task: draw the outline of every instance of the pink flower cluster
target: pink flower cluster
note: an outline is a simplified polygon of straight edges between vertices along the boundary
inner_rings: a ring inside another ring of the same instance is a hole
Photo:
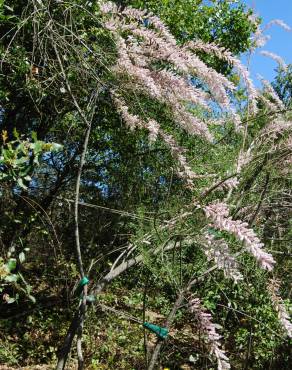
[[[273,112],[277,111],[278,109],[277,105],[273,102],[267,97],[262,94],[261,94],[259,98],[270,111]],[[267,91],[267,89],[264,89],[264,91]],[[268,94],[270,95],[269,97],[272,95]]]
[[[238,264],[235,258],[231,255],[228,244],[222,239],[216,239],[214,236],[207,232],[205,232],[204,237],[206,241],[204,251],[208,259],[208,260],[212,260],[216,263],[217,267],[223,271],[226,278],[231,278],[237,283],[238,281],[244,279],[238,268]]]
[[[274,25],[277,25],[281,27],[285,30],[287,31],[291,31],[291,27],[284,22],[283,20],[279,19],[275,19],[271,21],[262,29],[258,23],[257,24],[257,20],[258,16],[255,14],[253,14],[249,16],[249,20],[257,26],[257,28],[254,34],[253,39],[255,46],[255,48],[259,48],[265,46],[267,42],[270,38],[270,35],[265,35],[264,32]]]
[[[231,190],[237,188],[238,184],[239,186],[239,181],[237,177],[233,177],[233,178],[228,179],[221,184],[218,188],[218,189],[227,190]]]
[[[177,161],[180,167],[178,173],[180,177],[186,180],[187,186],[192,189],[194,185],[193,180],[199,176],[196,173],[192,171],[191,167],[187,164],[187,161],[185,155],[185,150],[179,146],[177,144],[173,137],[171,135],[164,133],[166,132],[161,131],[160,135],[164,141],[168,146],[170,149],[173,156]]]
[[[270,35],[266,35],[262,33],[264,32],[258,27],[256,32],[255,32],[253,40],[254,40],[255,44],[255,48],[260,48],[266,45],[266,44],[270,39],[271,38]]]
[[[220,59],[225,61],[236,69],[243,80],[245,82],[248,93],[248,98],[250,102],[250,106],[253,113],[257,113],[257,101],[258,93],[251,80],[249,72],[245,66],[240,62],[240,60],[234,57],[231,52],[222,47],[219,46],[214,43],[205,43],[199,40],[188,42],[187,46],[194,50],[204,51],[206,53],[212,53]]]
[[[283,136],[290,132],[291,134],[292,126],[292,121],[288,121],[280,119],[275,119],[264,128],[260,133],[256,141],[256,144],[259,145],[270,143],[273,143],[274,141],[279,139],[279,137]],[[273,148],[272,145],[271,148]]]
[[[178,175],[186,181],[188,187],[192,188],[194,186],[193,181],[197,176],[192,170],[190,166],[187,164],[187,160],[185,156],[185,150],[179,146],[177,144],[175,140],[171,135],[166,133],[161,129],[159,124],[153,119],[150,119],[146,122],[136,115],[131,114],[129,111],[129,107],[119,98],[114,96],[113,99],[117,109],[126,125],[131,131],[137,128],[142,129],[146,129],[149,133],[149,141],[152,142],[156,140],[160,136],[163,141],[169,148],[174,158],[178,163]]]
[[[271,255],[263,250],[264,244],[260,242],[259,238],[258,238],[253,230],[249,228],[247,223],[240,220],[233,220],[229,215],[229,211],[228,207],[225,203],[215,202],[217,203],[212,203],[205,207],[204,210],[207,217],[211,220],[214,227],[220,230],[228,232],[234,235],[239,241],[243,242],[246,248],[256,259],[262,268],[272,271],[274,265],[275,261]]]
[[[270,279],[268,286],[268,290],[271,296],[272,301],[278,313],[278,318],[286,332],[289,337],[292,338],[292,324],[290,320],[290,317],[287,311],[284,303],[282,299],[279,295],[279,285],[280,287],[279,281]]]
[[[229,92],[235,90],[235,85],[224,76],[208,66],[193,52],[189,46],[180,47],[168,29],[159,18],[144,11],[128,7],[122,10],[118,9],[114,3],[106,2],[100,8],[105,17],[104,26],[112,32],[116,41],[118,57],[117,63],[113,71],[128,76],[128,79],[120,79],[125,84],[119,88],[126,91],[129,87],[135,90],[141,89],[151,96],[168,105],[177,123],[188,133],[201,136],[208,140],[212,140],[212,136],[209,131],[208,124],[214,124],[208,120],[207,115],[203,115],[203,119],[193,114],[190,109],[197,105],[209,112],[212,105],[212,99],[217,101],[223,108],[228,110],[233,118],[235,126],[240,126],[240,117],[234,112],[229,100]],[[224,56],[241,70],[249,87],[252,102],[255,91],[249,78],[248,73],[236,58],[232,57],[226,50]],[[203,89],[196,88],[191,81],[190,76],[196,76],[208,85],[210,93],[206,93]],[[167,66],[167,68],[156,68],[157,63]]]
[[[192,298],[189,302],[188,307],[190,312],[195,315],[195,316],[198,321],[199,327],[204,334],[205,335],[205,339],[208,345],[210,350],[210,354],[216,357],[218,368],[218,370],[230,370],[230,365],[229,360],[224,351],[222,350],[220,341],[221,337],[216,331],[217,325],[212,322],[212,318],[211,314],[207,313],[201,305],[201,301],[197,298]]]
[[[283,20],[279,19],[274,19],[268,23],[265,28],[265,29],[269,29],[272,25],[277,25],[284,29],[285,30],[289,32],[292,30],[290,26],[286,24]]]
[[[278,55],[274,53],[267,51],[264,50],[259,53],[262,55],[268,57],[272,59],[276,62],[278,63],[279,67],[280,67],[285,70],[287,69],[287,66],[283,59]]]
[[[248,16],[249,21],[255,26],[256,26],[256,30],[255,30],[254,34],[251,39],[252,39],[254,45],[253,46],[252,51],[256,48],[258,48],[264,46],[270,38],[271,37],[263,34],[264,30],[262,30],[260,26],[260,22],[258,22],[258,18],[259,18],[258,14],[254,13],[253,13]]]
[[[209,130],[209,126],[215,123],[222,124],[221,116],[230,116],[236,128],[241,128],[241,119],[230,102],[230,92],[236,89],[234,84],[221,74],[206,65],[196,53],[202,51],[213,54],[227,62],[236,69],[246,84],[251,111],[256,114],[259,94],[252,84],[248,70],[227,50],[213,43],[207,44],[200,41],[190,42],[183,46],[178,45],[168,29],[159,18],[145,11],[128,7],[121,9],[111,2],[102,2],[100,9],[102,13],[105,27],[111,32],[117,47],[117,64],[110,69],[115,73],[122,76],[112,93],[116,96],[116,90],[121,96],[129,91],[136,93],[142,92],[161,102],[171,113],[172,117],[178,126],[189,134],[199,136],[212,142],[213,138]],[[197,176],[187,163],[184,150],[178,146],[173,137],[163,131],[158,122],[149,117],[143,111],[143,121],[137,116],[130,115],[127,107],[123,102],[118,109],[121,113],[125,122],[131,129],[138,128],[148,129],[150,141],[155,141],[159,135],[168,146],[179,165],[179,175],[186,180],[189,186],[193,186],[193,179]],[[222,106],[222,115],[215,119],[209,118],[215,101]],[[222,187],[229,190],[236,188],[239,179],[233,178],[225,182]],[[195,87],[191,79],[195,77],[204,82],[204,86],[208,85],[208,93],[205,89]],[[272,98],[277,106],[281,107],[280,100],[273,94]],[[199,113],[194,113],[195,109]],[[269,89],[270,96],[272,91]]]
[[[123,10],[122,14],[126,15],[135,19],[142,21],[145,16],[147,19],[148,24],[151,24],[165,40],[171,44],[176,45],[176,41],[174,37],[170,32],[168,28],[160,19],[160,18],[146,11],[143,11],[139,10],[129,7],[128,7]]]
[[[247,151],[243,151],[241,150],[238,156],[237,163],[237,167],[236,169],[238,173],[240,173],[243,167],[247,165],[251,160],[252,159],[251,146]]]
[[[117,108],[117,109],[125,123],[128,128],[132,131],[136,129],[136,128],[140,128],[141,129],[145,127],[145,123],[137,116],[130,113],[129,112],[129,108],[125,104],[123,101],[116,97],[114,97],[114,102]]]
[[[264,88],[264,93],[265,91],[274,102],[274,109],[271,110],[284,110],[285,108],[285,106],[283,102],[278,95],[270,83],[270,82],[265,79],[262,76],[258,76]]]

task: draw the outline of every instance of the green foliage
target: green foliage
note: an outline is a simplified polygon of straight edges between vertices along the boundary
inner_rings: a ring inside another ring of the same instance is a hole
[[[210,5],[201,0],[165,0],[161,1],[151,0],[127,0],[122,3],[128,5],[142,9],[147,9],[160,17],[165,23],[180,42],[185,42],[195,39],[199,39],[208,42],[215,42],[231,51],[235,54],[239,54],[248,50],[251,46],[251,35],[255,30],[255,25],[248,19],[252,12],[251,10],[246,11],[246,6],[240,2],[231,5],[229,1],[223,1],[213,0]],[[217,60],[209,56],[205,56],[207,62],[219,69],[226,70],[226,66]]]
[[[278,68],[276,77],[272,84],[275,90],[280,98],[285,104],[287,107],[291,107],[292,99],[292,64],[288,64],[287,69],[279,68]]]
[[[55,143],[46,143],[37,139],[36,134],[32,135],[33,141],[24,140],[20,138],[17,132],[15,131],[16,140],[14,140],[7,142],[8,137],[7,135],[7,131],[3,130],[2,133],[2,137],[3,143],[1,147],[0,158],[0,180],[11,181],[16,182],[19,187],[23,189],[27,189],[26,183],[28,183],[32,180],[31,176],[36,165],[39,165],[39,160],[45,152],[55,152],[62,149],[62,145]]]
[[[23,265],[26,258],[26,254],[29,250],[29,248],[25,248],[24,250],[19,253],[18,258],[13,257],[15,254],[13,249],[8,254],[8,258],[6,264],[2,258],[0,260],[0,292],[7,291],[7,287],[12,288],[13,290],[13,294],[3,293],[3,299],[7,304],[11,304],[18,301],[21,298],[25,297],[29,299],[32,303],[36,303],[35,297],[31,294],[32,286],[27,283],[20,271],[17,271],[17,264]]]

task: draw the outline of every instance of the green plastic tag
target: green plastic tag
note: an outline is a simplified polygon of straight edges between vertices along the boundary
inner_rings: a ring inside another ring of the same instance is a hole
[[[147,322],[144,322],[143,325],[143,327],[147,328],[150,331],[157,335],[158,338],[163,339],[163,340],[167,338],[169,333],[168,329],[166,328],[161,327]]]
[[[89,279],[87,277],[83,277],[79,282],[75,292],[75,295],[78,296],[82,293],[83,289],[83,287],[89,283]]]

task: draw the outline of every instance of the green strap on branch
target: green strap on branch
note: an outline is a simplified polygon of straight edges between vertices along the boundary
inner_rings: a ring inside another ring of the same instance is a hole
[[[168,329],[166,328],[161,327],[147,322],[144,322],[143,325],[143,327],[154,333],[159,338],[163,340],[167,338],[169,333]]]
[[[79,282],[77,287],[75,291],[75,295],[78,296],[81,294],[85,285],[88,285],[89,281],[90,280],[86,277],[83,277]]]
[[[168,336],[169,332],[167,328],[164,328],[144,321],[143,326],[143,327],[147,329],[153,333],[160,339],[165,340]],[[101,307],[105,309],[113,312],[119,315],[123,316],[130,321],[131,321],[142,324],[142,322],[139,320],[125,313],[116,310],[111,307],[105,306],[107,305],[100,304]],[[96,302],[96,296],[92,295],[88,295],[86,298],[87,303],[92,303]],[[82,284],[82,280],[81,280],[77,288],[78,289],[80,285],[82,290],[85,283]]]

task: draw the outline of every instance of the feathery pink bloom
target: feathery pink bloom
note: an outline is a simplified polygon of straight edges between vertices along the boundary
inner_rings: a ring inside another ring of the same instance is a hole
[[[149,69],[134,65],[131,60],[127,50],[127,46],[125,40],[120,36],[117,41],[119,60],[118,58],[117,67],[121,69],[126,73],[130,73],[130,77],[135,78],[146,90],[152,96],[159,99],[161,96],[161,92],[159,88],[151,76],[151,72]]]
[[[278,55],[274,53],[267,51],[264,50],[259,53],[262,55],[268,57],[272,59],[277,62],[280,67],[285,70],[287,69],[287,66],[283,59]]]
[[[267,108],[272,112],[277,111],[279,107],[275,104],[268,98],[261,94],[260,96],[259,94],[259,100],[261,100],[265,106]]]
[[[131,131],[137,128],[142,129],[146,129],[149,133],[149,141],[155,141],[159,135],[165,143],[169,148],[171,152],[173,157],[178,163],[178,175],[186,181],[188,187],[193,188],[194,185],[193,180],[198,177],[192,170],[188,164],[185,155],[185,150],[178,145],[175,140],[171,135],[167,134],[161,129],[159,125],[155,120],[151,119],[144,121],[136,115],[129,113],[129,109],[123,101],[117,97],[114,97],[114,102],[117,108],[117,109],[126,125]]]
[[[230,111],[231,118],[230,116],[230,118],[233,122],[235,129],[235,131],[239,132],[243,129],[241,119],[239,115],[231,108]]]
[[[187,78],[183,76],[178,75],[168,70],[162,70],[158,72],[153,72],[153,79],[158,80],[160,85],[169,97],[170,102],[174,99],[185,102],[193,103],[201,106],[207,110],[210,110],[208,103],[210,99],[210,95],[202,90],[198,89],[191,85]]]
[[[194,186],[193,180],[198,177],[196,173],[192,171],[191,167],[187,164],[187,161],[185,155],[185,150],[179,146],[178,146],[176,142],[172,136],[162,131],[160,131],[160,135],[163,140],[168,146],[173,156],[178,162],[180,168],[178,172],[179,176],[184,179],[186,180],[188,187],[193,188]]]
[[[160,131],[160,127],[159,125],[155,120],[151,119],[150,119],[146,125],[149,132],[149,141],[152,142],[156,141]]]
[[[277,25],[284,29],[285,30],[289,32],[292,30],[290,26],[286,24],[283,20],[279,19],[275,19],[271,21],[266,25],[265,29],[269,29],[272,25]]]
[[[142,10],[134,8],[130,7],[127,7],[122,10],[122,14],[127,16],[131,18],[133,18],[139,21],[142,21],[147,14],[147,10]]]
[[[144,11],[132,8],[118,9],[114,3],[107,2],[100,8],[104,15],[104,24],[112,33],[116,41],[118,60],[112,71],[123,76],[118,87],[121,91],[129,89],[143,92],[165,104],[171,111],[174,119],[181,128],[191,135],[197,135],[212,142],[213,138],[208,127],[211,122],[206,118],[202,119],[191,112],[191,108],[199,106],[209,112],[214,100],[222,106],[224,113],[231,115],[235,127],[239,129],[241,124],[239,116],[230,104],[229,93],[235,89],[234,84],[225,77],[206,65],[192,50],[205,50],[213,53],[236,68],[246,83],[252,110],[256,113],[256,102],[257,92],[253,86],[246,68],[228,51],[214,44],[205,45],[201,42],[190,43],[182,47],[178,45],[168,29],[159,18]],[[137,116],[129,114],[128,107],[122,103],[118,108],[126,125],[133,129],[141,127],[149,131],[149,141],[154,141],[159,135],[169,147],[178,164],[180,176],[186,180],[189,186],[193,186],[193,179],[198,177],[187,163],[185,153],[176,143],[171,136],[163,132],[158,122],[149,118],[142,119]],[[208,85],[209,93],[195,87],[190,81],[193,76],[197,77]],[[225,187],[232,188],[236,186],[237,178],[226,182]],[[167,68],[157,68],[157,63],[166,64]]]
[[[254,51],[254,49],[263,47],[267,42],[270,38],[270,36],[264,34],[265,29],[262,29],[258,21],[259,15],[254,13],[248,16],[249,19],[256,27],[254,34],[251,39],[253,41],[254,45],[251,50]]]
[[[207,53],[212,53],[220,59],[225,61],[236,69],[244,81],[248,92],[248,98],[250,102],[251,108],[253,113],[256,113],[258,109],[257,108],[256,99],[258,95],[257,91],[254,86],[251,80],[249,72],[245,66],[240,62],[240,60],[233,56],[230,51],[213,43],[205,43],[200,40],[192,41],[186,45],[191,49],[203,51]]]
[[[222,106],[227,107],[229,106],[229,99],[225,89],[235,90],[234,84],[225,77],[214,70],[206,66],[197,56],[186,49],[183,49],[179,47],[168,43],[155,32],[147,28],[135,28],[131,30],[135,35],[143,38],[153,46],[149,48],[148,52],[151,53],[152,57],[170,62],[179,70],[187,74],[195,73],[200,78],[207,83],[214,97]],[[155,45],[158,47],[153,47]]]
[[[264,87],[264,91],[269,94],[272,99],[274,100],[277,107],[282,110],[285,109],[285,106],[283,102],[278,95],[270,83],[270,82],[265,79],[261,76],[259,75],[258,77]]]
[[[206,244],[204,250],[208,260],[214,260],[218,268],[222,270],[226,278],[231,278],[237,283],[238,281],[243,279],[243,277],[239,270],[238,264],[234,256],[230,252],[228,244],[222,239],[216,239],[214,236],[207,232],[203,235],[206,240]]]
[[[237,161],[237,167],[236,169],[237,173],[240,173],[243,167],[245,167],[252,159],[251,148],[249,148],[246,152],[240,151]]]
[[[214,356],[217,360],[218,370],[230,370],[230,365],[229,360],[224,351],[222,350],[220,341],[221,337],[217,332],[216,329],[219,326],[212,322],[212,318],[211,314],[207,313],[201,305],[200,299],[196,298],[192,298],[189,302],[188,307],[190,312],[195,315],[196,319],[197,319],[200,330],[204,333],[206,342],[210,350],[210,354]]]
[[[118,35],[117,40],[118,59],[117,66],[113,69],[117,72],[127,73],[134,84],[138,82],[149,94],[163,102],[168,102],[179,125],[190,134],[194,134],[202,136],[211,141],[212,137],[206,124],[188,111],[186,104],[187,101],[203,105],[208,108],[203,98],[208,96],[206,93],[202,92],[188,84],[186,79],[181,77],[176,77],[167,71],[151,71],[147,65],[147,60],[138,53],[138,62],[140,65],[133,64],[133,60],[137,61],[133,48],[129,47],[128,42]],[[170,82],[176,82],[171,88]],[[113,22],[109,25],[113,29]],[[137,45],[132,43],[132,47]]]
[[[279,281],[270,279],[268,286],[268,290],[271,296],[272,301],[276,310],[277,310],[279,320],[286,332],[289,337],[292,338],[292,325],[290,317],[287,311],[284,303],[282,299],[279,295],[279,285],[280,287]]]
[[[207,217],[211,220],[214,227],[220,230],[228,232],[232,234],[239,240],[243,242],[246,248],[256,259],[261,266],[261,267],[270,271],[272,270],[275,263],[275,261],[271,255],[263,250],[264,244],[260,242],[259,238],[258,238],[253,230],[249,228],[247,223],[240,220],[233,220],[229,215],[229,210],[227,205],[224,203],[215,202],[217,203],[212,203],[205,207],[204,210]]]
[[[119,99],[115,97],[114,102],[116,106],[119,113],[120,113],[123,120],[128,128],[132,131],[138,128],[142,129],[145,125],[143,121],[137,116],[130,113],[129,112],[129,108]]]
[[[104,2],[100,4],[100,8],[99,8],[101,12],[105,14],[112,13],[117,13],[117,9],[118,11],[116,4],[113,4],[115,3],[108,1],[110,2]]]
[[[151,119],[146,122],[136,115],[129,113],[129,108],[125,104],[123,101],[116,97],[114,97],[114,102],[117,108],[117,109],[126,125],[128,127],[132,130],[137,129],[135,128],[143,129],[143,128],[149,131],[149,141],[151,142],[156,141],[157,138],[160,132],[160,126],[155,120]]]
[[[233,178],[228,179],[221,184],[218,188],[219,189],[225,190],[229,190],[237,188],[239,184],[239,181],[237,177],[233,177]]]
[[[256,140],[257,145],[260,145],[264,143],[266,144],[268,143],[272,143],[276,140],[282,135],[286,134],[286,133],[291,131],[292,127],[292,121],[286,121],[279,119],[275,119],[270,123],[263,129],[261,130],[260,134]]]
[[[173,45],[177,44],[176,40],[172,34],[170,32],[167,26],[161,21],[159,17],[156,16],[151,13],[147,13],[147,11],[144,11],[136,9],[129,7],[128,7],[123,10],[122,14],[131,17],[140,21],[144,20],[143,19],[147,20],[147,23],[153,26],[165,40],[169,43]]]
[[[257,31],[256,31],[254,36],[255,48],[260,48],[265,46],[267,42],[271,39],[271,36],[269,35],[265,35],[263,34],[261,29],[259,27]]]
[[[209,141],[212,141],[213,137],[209,131],[207,125],[202,121],[179,105],[174,105],[173,108],[173,114],[175,119],[183,129],[191,135],[197,135],[203,137]]]

